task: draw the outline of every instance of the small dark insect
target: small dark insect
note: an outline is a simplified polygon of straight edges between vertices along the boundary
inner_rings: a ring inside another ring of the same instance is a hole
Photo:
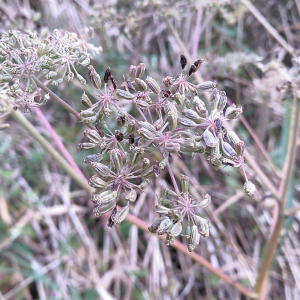
[[[105,72],[104,77],[104,82],[107,83],[108,83],[109,80],[111,75],[112,75],[111,72],[110,67],[108,67]]]
[[[180,56],[180,62],[182,70],[186,67],[187,63],[187,61],[186,57],[182,54]]]
[[[133,133],[128,135],[128,139],[130,144],[134,144],[135,139],[134,138],[134,134]]]
[[[95,127],[100,136],[100,137],[104,137],[105,134],[104,134],[103,130],[102,130],[100,125],[98,124],[96,124]]]
[[[115,136],[118,142],[119,140],[119,142],[122,141],[124,138],[123,132],[122,134],[119,130],[115,130]]]
[[[15,106],[13,108],[16,112],[18,108],[19,107]]]

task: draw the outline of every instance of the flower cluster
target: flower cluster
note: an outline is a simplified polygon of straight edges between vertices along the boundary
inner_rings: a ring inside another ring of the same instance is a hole
[[[83,123],[96,124],[95,130],[87,130],[85,134],[89,142],[79,144],[79,149],[87,150],[98,147],[99,153],[88,156],[84,161],[91,165],[97,174],[90,179],[89,184],[98,190],[92,195],[92,201],[98,204],[94,211],[97,216],[112,211],[108,226],[118,225],[125,218],[129,211],[129,202],[135,202],[137,195],[137,191],[148,185],[152,176],[159,176],[162,170],[166,168],[172,173],[169,163],[169,158],[173,155],[186,155],[194,157],[198,154],[202,154],[215,171],[222,166],[230,166],[237,170],[241,168],[244,172],[246,180],[244,187],[245,192],[250,196],[255,191],[255,187],[247,178],[244,168],[244,142],[239,139],[235,132],[227,129],[226,122],[239,117],[243,110],[233,105],[226,108],[227,102],[226,92],[217,90],[216,82],[208,81],[195,85],[188,80],[200,67],[204,60],[198,59],[191,65],[186,73],[187,59],[181,54],[180,61],[182,73],[173,77],[169,76],[163,79],[163,86],[159,85],[156,80],[149,76],[142,80],[147,66],[143,63],[130,67],[127,77],[119,87],[109,67],[103,76],[104,88],[100,76],[93,67],[89,65],[89,79],[99,92],[99,100],[93,104],[85,93],[82,97],[82,104],[88,108],[81,111],[80,115]],[[207,194],[201,203],[188,194],[188,180],[187,176],[182,176],[182,190],[180,194],[174,175],[170,174],[173,181],[175,192],[166,191],[167,195],[173,199],[161,199],[156,206],[157,212],[163,215],[148,229],[159,234],[167,233],[167,244],[174,243],[175,236],[181,233],[183,221],[187,218],[187,231],[188,247],[191,252],[198,243],[200,235],[209,236],[207,221],[196,214],[194,210],[208,203],[211,197]],[[154,151],[160,151],[163,160],[154,162],[145,156]],[[210,92],[209,110],[200,98],[202,92]],[[107,124],[116,124],[120,128],[112,132]],[[105,153],[109,155],[109,164],[105,165],[102,161]],[[125,200],[128,204],[118,210],[117,203]],[[131,106],[128,111],[120,106],[121,101]],[[111,120],[113,111],[116,113],[115,122]],[[137,120],[136,113],[141,117]]]
[[[44,76],[46,80],[49,80],[52,85],[57,86],[62,83],[65,79],[69,81],[76,77],[82,84],[86,84],[86,80],[76,70],[77,65],[87,66],[90,62],[90,54],[87,52],[90,45],[82,41],[75,33],[63,33],[57,30],[43,38],[34,33],[27,34],[16,30],[11,30],[2,34],[0,41],[0,59],[4,61],[0,65],[0,83],[10,83],[10,90],[8,95],[16,99],[17,107],[23,107],[25,111],[30,111],[30,107],[38,107],[44,104],[50,97],[46,96],[43,101],[36,83],[36,76]]]
[[[188,249],[191,252],[200,241],[200,236],[207,237],[209,236],[209,222],[205,219],[196,214],[196,210],[199,208],[204,208],[210,203],[211,197],[207,194],[202,201],[200,201],[189,194],[189,179],[186,175],[181,175],[181,184],[182,190],[180,194],[168,189],[165,190],[165,194],[167,198],[161,198],[155,206],[156,211],[161,215],[148,229],[151,233],[155,233],[159,235],[166,234],[165,245],[172,245],[175,241],[175,237],[180,235],[183,230],[185,226],[184,235],[187,241]]]

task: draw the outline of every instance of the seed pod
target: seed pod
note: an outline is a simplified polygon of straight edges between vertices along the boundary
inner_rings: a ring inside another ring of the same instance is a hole
[[[99,205],[104,204],[110,203],[110,202],[115,200],[116,199],[118,194],[117,191],[113,191],[109,190],[107,191],[105,191],[99,194],[94,194],[94,198],[97,202]]]
[[[235,104],[232,104],[231,106],[227,108],[225,113],[225,117],[229,119],[236,119],[243,111],[242,107],[238,108],[237,108]]]
[[[145,69],[146,67],[144,63],[140,63],[138,67],[136,67],[135,76],[136,78],[140,78],[144,75]]]
[[[209,235],[209,222],[205,219],[197,215],[196,214],[196,218],[198,226],[199,233],[204,237],[208,237]]]
[[[168,156],[162,160],[159,164],[159,168],[162,170],[167,166],[168,162]]]
[[[158,202],[159,205],[160,203],[160,205],[170,209],[171,207],[172,209],[172,201],[168,199],[164,198],[160,198]]]
[[[181,181],[182,193],[188,193],[189,185],[189,177],[185,175],[182,174],[181,177]]]
[[[174,237],[180,235],[180,234],[182,230],[182,224],[180,223],[175,223],[171,228],[168,234],[169,235]]]
[[[217,85],[216,82],[210,81],[207,81],[203,82],[197,85],[197,90],[201,91],[205,91],[216,88]]]
[[[220,151],[220,147],[219,142],[216,147],[214,147],[210,148],[211,152],[211,157],[214,158],[218,159],[222,156]]]
[[[178,198],[178,197],[177,193],[169,189],[165,189],[165,195],[168,197],[174,198]]]
[[[178,118],[177,111],[169,111],[168,114],[168,119],[169,125],[168,123],[169,129],[170,131],[174,131],[177,127],[178,122],[177,124]]]
[[[190,109],[186,109],[182,111],[182,114],[187,118],[197,123],[197,124],[205,122],[207,122],[207,121],[199,116],[194,110]]]
[[[198,245],[200,240],[200,235],[198,231],[198,229],[196,225],[193,225],[191,229],[191,233],[188,245],[188,251],[191,252],[195,249],[196,245]]]
[[[88,68],[88,74],[90,82],[93,84],[96,89],[100,89],[101,87],[101,79],[99,75],[96,71],[92,65],[91,64]]]
[[[213,170],[217,171],[219,168],[220,167],[222,166],[222,160],[220,160],[220,159],[210,156],[206,159],[208,163],[212,166]],[[213,149],[212,147],[211,149]]]
[[[230,144],[221,140],[221,147],[222,153],[225,158],[229,158],[230,159],[234,158],[237,154],[233,148],[232,148]]]
[[[163,124],[163,120],[164,119],[160,118],[158,120],[154,122],[154,125],[156,130],[160,130],[162,127],[164,123]]]
[[[103,178],[104,178],[108,177],[110,173],[110,168],[105,165],[101,163],[97,162],[93,162],[90,164],[95,171]]]
[[[206,207],[210,204],[211,200],[211,196],[208,194],[207,193],[204,197],[204,199],[200,202],[201,206],[199,207],[204,208]]]
[[[97,154],[92,154],[87,156],[83,161],[85,163],[97,162],[101,162],[102,158],[103,160],[103,155],[100,153],[95,153]]]
[[[77,77],[81,84],[86,85],[86,81],[82,75],[78,74],[77,73]],[[59,81],[58,79],[57,81]]]
[[[146,179],[151,177],[155,175],[153,168],[153,167],[154,166],[150,167],[142,172],[141,175],[142,178],[146,178]]]
[[[198,125],[195,122],[186,118],[180,118],[180,120],[179,121],[182,126],[189,128],[194,128]]]
[[[235,149],[238,156],[243,156],[244,154],[244,142],[242,141],[239,142],[235,144]]]
[[[137,192],[135,190],[131,190],[126,196],[125,198],[126,200],[131,202],[135,202],[137,198]]]
[[[165,150],[170,153],[178,153],[180,150],[180,145],[179,143],[167,142],[165,144]]]
[[[231,131],[227,130],[226,136],[229,142],[233,143],[235,145],[238,143],[242,142],[238,137],[236,133],[233,131]]]
[[[167,235],[166,238],[165,243],[164,241],[165,245],[169,246],[174,244],[175,242],[175,236]]]
[[[149,179],[147,179],[141,183],[140,186],[141,189],[145,188],[150,184],[153,182]]]
[[[39,44],[37,51],[38,58],[39,57],[40,57],[46,54],[47,52],[48,45],[48,41],[44,40],[46,41],[43,41],[43,42]]]
[[[208,113],[204,103],[199,97],[195,96],[192,102],[193,105],[196,112],[200,117],[205,118],[208,116]]]
[[[161,89],[157,82],[151,77],[148,76],[145,81],[152,92],[158,95],[160,93]]]
[[[89,179],[88,183],[91,187],[99,189],[103,189],[107,188],[107,183],[96,175],[94,175]]]
[[[110,203],[100,205],[93,209],[93,211],[97,217],[99,217],[103,215],[111,210],[115,208],[116,204],[116,202],[114,201],[113,201],[109,202]]]
[[[170,210],[170,209],[160,204],[156,204],[155,207],[156,212],[160,214],[168,214]]]
[[[184,103],[185,99],[184,95],[182,95],[182,94],[178,92],[174,94],[172,98],[176,103],[178,105],[182,105]]]
[[[167,115],[170,111],[177,112],[177,109],[175,105],[170,101],[165,101],[164,104],[164,111]]]
[[[205,142],[205,144],[209,147],[217,147],[218,143],[218,141],[214,136],[212,132],[207,128],[204,132],[203,134],[203,138]]]
[[[135,147],[134,151],[131,152],[130,155],[129,165],[135,165],[140,161],[141,157],[144,152],[144,149],[139,147]]]
[[[121,222],[124,221],[129,212],[129,201],[126,206],[119,209],[116,213],[112,218],[112,220],[116,225],[120,225]]]
[[[85,93],[84,92],[81,98],[81,102],[85,107],[90,108],[92,107],[92,103],[91,101]]]
[[[95,130],[94,130],[89,129],[85,130],[84,134],[91,142],[96,143],[100,143],[101,139],[101,138],[97,131]]]
[[[140,121],[139,124],[141,127],[142,128],[146,129],[152,132],[153,133],[157,132],[156,131],[156,130],[155,126],[154,126],[148,122],[146,122]]]
[[[184,68],[185,68],[187,64],[187,60],[185,56],[182,54],[180,56],[180,62],[182,70],[184,70]]]
[[[160,217],[153,222],[153,224],[147,229],[152,233],[156,233],[156,231],[160,225],[160,223],[164,220],[168,219],[168,217],[166,216],[162,216]]]
[[[90,109],[82,110],[81,111],[79,115],[84,118],[91,117],[95,116],[95,113],[93,109],[92,108],[88,108]]]
[[[152,140],[155,138],[155,133],[151,132],[151,131],[144,128],[141,128],[137,130],[137,133],[141,135],[146,139],[151,141]]]
[[[135,78],[135,82],[138,89],[143,92],[147,90],[147,86],[146,82],[139,78]]]
[[[162,220],[156,232],[159,235],[161,235],[168,232],[172,226],[173,224],[173,222],[168,218],[163,220]]]
[[[126,100],[132,100],[135,96],[132,94],[124,90],[118,89],[117,90],[116,94],[120,97]]]
[[[132,120],[128,123],[128,127],[127,132],[129,133],[133,133],[135,130],[135,122],[136,121]]]
[[[108,83],[109,80],[111,75],[112,75],[110,68],[111,67],[107,67],[107,68],[104,74],[104,82],[107,83]]]
[[[92,143],[81,143],[79,144],[78,145],[78,149],[81,150],[89,150],[94,148],[98,146],[98,144]]]
[[[210,107],[212,111],[216,110],[217,109],[220,98],[220,94],[218,90],[216,89],[214,89],[211,94],[210,97]]]
[[[144,158],[143,161],[142,169],[145,170],[149,168],[150,166],[150,160],[148,158]]]
[[[45,76],[47,78],[45,79],[51,80],[49,79],[53,79],[57,76],[57,72],[53,71],[51,71]]]
[[[217,106],[217,110],[220,112],[222,112],[225,107],[227,103],[227,97],[225,92],[223,91],[221,91],[219,92],[220,96],[219,101]]]
[[[131,65],[129,69],[129,77],[130,79],[133,75],[134,77],[134,75],[136,71],[136,69],[137,67],[133,65]]]
[[[245,193],[249,196],[250,196],[255,192],[256,188],[254,184],[250,181],[246,181],[244,184],[243,188],[244,188]]]
[[[145,101],[138,99],[134,101],[133,99],[133,101],[138,108],[143,109],[148,109],[150,107],[149,103],[148,103]]]
[[[81,120],[81,122],[86,123],[84,124],[88,124],[95,123],[97,119],[97,116],[93,116],[89,117],[86,117]]]
[[[121,153],[121,150],[117,148],[113,149],[109,152],[109,153],[111,165],[113,168],[113,169],[118,171],[122,169],[123,165],[123,161],[120,151]]]

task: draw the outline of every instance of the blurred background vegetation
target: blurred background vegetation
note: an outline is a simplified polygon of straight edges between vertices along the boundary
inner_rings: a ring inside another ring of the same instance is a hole
[[[287,150],[288,126],[291,114],[289,97],[282,97],[277,88],[282,83],[293,79],[300,41],[300,2],[296,0],[254,1],[254,11],[249,1],[194,1],[58,0],[0,0],[0,16],[1,32],[12,29],[43,32],[56,29],[68,30],[89,38],[90,44],[103,47],[91,62],[100,75],[109,65],[119,83],[131,64],[146,63],[146,72],[160,82],[166,76],[180,71],[179,55],[186,50],[193,60],[199,57],[205,59],[200,71],[202,78],[217,81],[219,90],[225,90],[229,99],[244,109],[244,120],[233,122],[234,129],[247,146],[248,150],[276,188],[279,184],[280,172]],[[177,250],[167,247],[156,237],[125,221],[120,228],[107,228],[105,218],[95,219],[91,213],[92,207],[87,192],[81,189],[20,125],[10,118],[11,128],[0,133],[0,299],[90,299],[210,299],[247,299],[242,294]],[[204,190],[212,196],[212,204],[204,211],[211,224],[211,238],[201,240],[195,251],[236,280],[250,288],[254,286],[271,227],[275,201],[251,168],[247,168],[250,178],[259,187],[254,197],[250,198],[242,192],[243,179],[237,171],[229,176],[230,168],[214,172],[200,156],[193,160],[182,157],[173,161],[176,176],[183,172],[190,177],[195,194]],[[285,227],[272,266],[266,299],[300,299],[300,260],[299,227],[300,213],[286,218]],[[78,151],[77,144],[83,140],[83,126],[62,107],[51,100],[41,109],[86,177],[93,174],[82,162],[86,154]],[[153,207],[165,178],[160,176],[146,192],[138,197],[133,213],[150,224],[154,219]],[[57,88],[56,93],[78,111],[83,108],[79,99],[86,87],[66,83]],[[298,204],[300,192],[299,168],[295,168],[287,208]],[[26,116],[42,134],[56,147],[47,129],[34,111]],[[262,142],[269,158],[268,162],[254,139]],[[86,68],[80,73],[87,78]],[[300,163],[298,154],[296,165]]]

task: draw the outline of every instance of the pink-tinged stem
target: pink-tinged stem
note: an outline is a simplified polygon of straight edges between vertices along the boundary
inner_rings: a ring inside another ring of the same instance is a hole
[[[53,139],[57,145],[59,149],[63,155],[69,163],[80,176],[86,180],[85,176],[84,175],[79,168],[76,163],[71,156],[68,151],[63,144],[61,140],[52,127],[43,113],[39,108],[36,108],[35,110],[40,120],[48,131]]]
[[[195,28],[194,35],[194,40],[192,52],[192,58],[195,59],[196,59],[197,54],[198,50],[198,46],[200,38],[201,24],[203,12],[203,10],[202,9],[198,11],[197,16]]]

